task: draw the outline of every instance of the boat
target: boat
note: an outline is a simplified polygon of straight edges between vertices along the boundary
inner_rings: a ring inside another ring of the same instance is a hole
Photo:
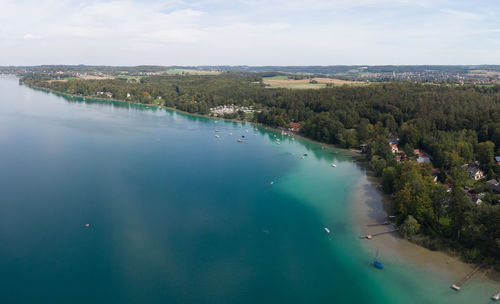
[[[85,227],[88,228],[90,227],[90,224],[86,223],[88,224],[85,224]]]
[[[331,164],[332,167],[336,167],[336,164]]]
[[[372,239],[372,235],[371,234],[367,234],[369,235],[366,235],[367,240],[368,239]]]
[[[451,288],[458,291],[461,290],[461,287],[455,284],[453,284],[452,283]]]
[[[384,267],[382,263],[378,261],[377,262],[378,253],[379,255],[378,249],[375,257],[372,263],[374,267],[378,268],[379,269],[383,269]]]
[[[231,131],[229,134],[229,136],[232,136],[233,135]]]
[[[306,157],[302,156],[301,155],[301,159],[304,159]]]
[[[256,132],[255,134],[254,132],[253,136],[257,136]]]
[[[326,227],[324,228],[325,232],[329,234],[331,231]]]
[[[216,138],[220,138],[220,136],[219,135],[215,135]]]
[[[500,293],[496,294],[491,297],[492,300],[496,301],[500,300]]]
[[[274,181],[271,181],[270,184],[273,185],[274,183]]]
[[[216,128],[215,132],[219,132],[218,128],[217,130]]]
[[[383,269],[384,267],[382,263],[378,261],[374,260],[372,264],[377,268],[379,269]]]
[[[238,140],[238,142],[242,142],[242,139],[238,138],[237,142]]]
[[[249,131],[247,130],[244,131],[247,133],[249,133]]]

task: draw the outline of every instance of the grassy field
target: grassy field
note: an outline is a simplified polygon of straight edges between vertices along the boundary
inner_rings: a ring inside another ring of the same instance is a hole
[[[276,76],[272,77],[267,77],[263,78],[263,82],[270,88],[278,88],[301,89],[318,89],[327,87],[327,84],[330,84],[334,86],[351,85],[366,85],[366,82],[348,81],[338,79],[326,78],[319,78],[296,80],[290,79],[286,76]],[[311,83],[311,81],[315,81],[315,83]]]

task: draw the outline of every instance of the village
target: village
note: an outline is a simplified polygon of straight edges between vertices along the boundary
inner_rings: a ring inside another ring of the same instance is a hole
[[[483,203],[482,199],[489,193],[500,195],[500,180],[496,179],[492,179],[485,182],[486,175],[480,167],[481,164],[477,161],[476,161],[461,165],[465,170],[470,181],[464,187],[466,194],[474,204],[479,205]],[[395,138],[391,138],[387,140],[397,162],[414,161],[421,164],[432,164],[432,157],[424,151],[420,149],[413,149],[413,155],[408,155],[398,147],[399,139]],[[442,172],[439,168],[432,167],[432,176],[435,183],[439,183],[439,178]],[[444,183],[448,193],[452,191],[452,185],[449,183]],[[495,156],[494,160],[496,164],[500,165],[500,156]],[[366,149],[366,145],[362,145],[362,149]],[[495,202],[500,204],[500,199]]]

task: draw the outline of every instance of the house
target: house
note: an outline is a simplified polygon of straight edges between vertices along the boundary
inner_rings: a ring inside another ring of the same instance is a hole
[[[417,158],[417,162],[420,163],[430,163],[430,161],[429,157],[424,156],[420,156]]]
[[[298,132],[300,129],[300,123],[296,122],[290,122],[289,126],[289,130],[294,132]]]
[[[472,196],[472,201],[477,205],[481,205],[482,203],[482,201],[479,197],[475,196],[473,198]]]
[[[496,156],[495,158],[495,162],[499,165],[500,165],[500,156]]]
[[[500,194],[500,181],[495,179],[494,179],[487,181],[487,185],[488,183],[489,185],[490,190],[497,194]]]
[[[408,161],[409,159],[409,157],[404,153],[400,153],[402,154],[399,154],[395,156],[396,160],[396,161],[400,162],[404,161]]]
[[[490,185],[494,185],[499,184],[499,181],[495,179],[491,179],[493,180],[488,180],[486,183]]]
[[[490,189],[496,194],[500,194],[500,184],[493,184],[495,185],[490,185]]]
[[[392,138],[388,139],[389,144],[392,145],[397,145],[399,144],[399,140],[396,138]]]
[[[396,144],[391,144],[391,149],[393,154],[396,153],[400,152],[399,151],[398,148]]]
[[[467,166],[466,164],[466,170],[470,178],[474,179],[475,180],[479,180],[483,178],[484,178],[484,174],[482,170],[479,169],[476,165],[472,164],[468,164]]]
[[[418,149],[414,149],[414,151],[413,151],[415,155],[419,157],[423,157],[424,155],[424,153]]]

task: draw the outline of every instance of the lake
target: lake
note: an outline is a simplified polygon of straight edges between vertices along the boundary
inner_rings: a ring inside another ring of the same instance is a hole
[[[394,264],[380,256],[386,267],[382,272],[370,264],[377,252],[361,248],[359,224],[353,222],[351,214],[355,185],[366,174],[344,150],[322,149],[321,145],[250,124],[197,117],[166,110],[122,103],[64,97],[20,86],[16,77],[0,75],[0,266],[1,272],[0,303],[372,303],[437,303],[450,293],[447,287],[438,286],[409,266]],[[325,227],[333,231],[327,235]],[[453,302],[461,301],[455,296]]]

